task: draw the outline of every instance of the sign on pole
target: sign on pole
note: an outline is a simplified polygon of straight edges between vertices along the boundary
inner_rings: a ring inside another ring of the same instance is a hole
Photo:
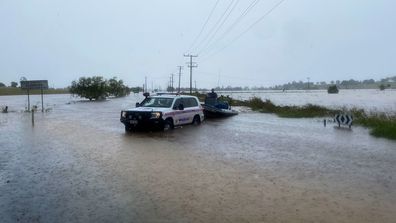
[[[44,89],[48,89],[48,80],[21,80],[20,83],[21,89],[27,90],[28,98],[28,111],[30,111],[30,102],[29,91],[32,90],[41,90],[41,96],[42,108],[42,112],[44,112],[43,99],[43,91]]]
[[[27,81],[28,80],[24,81],[20,81],[21,90],[22,89],[28,90],[39,89],[48,89],[48,80],[33,80]]]
[[[336,123],[337,121],[339,128],[342,125],[348,125],[350,129],[351,128],[353,120],[353,116],[352,115],[342,114],[337,114],[335,117]]]

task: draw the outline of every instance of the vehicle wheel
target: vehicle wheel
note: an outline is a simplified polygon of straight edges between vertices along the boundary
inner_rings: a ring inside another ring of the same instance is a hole
[[[131,132],[131,126],[129,125],[125,125],[125,132]]]
[[[164,131],[166,131],[170,130],[174,128],[174,125],[172,119],[166,119],[164,123]]]
[[[194,118],[192,124],[195,125],[200,125],[201,124],[201,120],[199,116],[200,115],[198,115],[194,116]]]

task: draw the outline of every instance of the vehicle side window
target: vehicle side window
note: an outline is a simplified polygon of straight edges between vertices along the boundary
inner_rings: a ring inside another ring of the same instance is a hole
[[[198,106],[198,102],[194,99],[196,98],[186,98],[185,101],[185,105],[183,105],[187,108],[190,107],[194,107]]]
[[[192,107],[196,107],[200,104],[198,102],[195,98],[191,98],[192,103],[191,101],[192,105]]]
[[[184,98],[183,102],[184,100],[184,106],[185,108],[189,108],[190,106],[190,102],[189,98]]]
[[[184,107],[187,108],[191,107],[191,103],[190,98],[185,98],[184,100],[185,104],[184,102]]]
[[[174,105],[173,104],[173,109],[178,109],[179,105],[182,104],[185,106],[183,103],[183,100],[181,98],[177,98],[179,99],[176,99]]]

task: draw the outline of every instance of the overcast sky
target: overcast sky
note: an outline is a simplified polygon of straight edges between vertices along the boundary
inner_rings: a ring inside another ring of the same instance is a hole
[[[361,80],[371,78],[377,79],[396,75],[396,0],[286,0],[268,14],[270,10],[280,2],[279,0],[221,0],[216,4],[217,0],[146,0],[142,1],[124,0],[101,1],[97,0],[24,0],[0,0],[0,81],[8,85],[13,81],[19,81],[22,76],[28,79],[48,79],[51,87],[65,87],[82,76],[100,75],[109,78],[115,76],[123,79],[128,86],[142,86],[146,75],[149,85],[166,87],[171,73],[177,74],[177,65],[183,65],[182,86],[189,87],[189,71],[186,64],[189,58],[183,57],[184,53],[199,54],[194,60],[199,66],[193,69],[193,80],[197,82],[197,87],[234,86],[270,86],[291,81],[323,81],[351,79]],[[252,3],[253,5],[247,13],[242,14]]]

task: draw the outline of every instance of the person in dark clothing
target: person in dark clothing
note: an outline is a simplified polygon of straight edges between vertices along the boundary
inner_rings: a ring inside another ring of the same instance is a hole
[[[206,95],[210,98],[217,98],[217,93],[214,92],[214,89],[211,89],[211,92]]]

